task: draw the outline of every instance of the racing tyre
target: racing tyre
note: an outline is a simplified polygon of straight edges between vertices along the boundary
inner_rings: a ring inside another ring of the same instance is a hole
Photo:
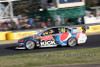
[[[26,45],[26,49],[29,49],[30,50],[35,48],[35,42],[31,40],[28,40],[25,45]]]
[[[71,38],[68,39],[68,45],[69,47],[73,47],[77,45],[77,41],[76,38],[71,37]]]

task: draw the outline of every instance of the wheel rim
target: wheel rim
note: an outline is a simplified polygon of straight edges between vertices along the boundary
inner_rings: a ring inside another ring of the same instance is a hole
[[[30,41],[27,41],[26,46],[27,49],[33,49],[35,45],[34,42]]]
[[[75,38],[71,38],[70,40],[69,38],[68,45],[71,46],[75,46],[76,44],[76,39]]]

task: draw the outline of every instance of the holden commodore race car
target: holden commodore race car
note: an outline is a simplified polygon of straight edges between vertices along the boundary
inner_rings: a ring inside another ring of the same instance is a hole
[[[87,38],[85,31],[80,31],[76,29],[65,27],[51,27],[53,28],[49,28],[34,35],[20,39],[18,42],[16,49],[34,49],[36,47],[41,47],[39,48],[48,47],[57,47],[58,45],[62,46],[66,46],[73,47],[77,45],[77,44],[81,44],[86,42]]]

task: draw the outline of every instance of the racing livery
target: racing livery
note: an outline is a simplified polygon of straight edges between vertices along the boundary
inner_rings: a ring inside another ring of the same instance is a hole
[[[87,37],[85,31],[80,31],[76,29],[65,27],[51,27],[53,28],[49,28],[43,31],[39,32],[39,33],[32,36],[27,37],[19,40],[18,43],[17,47],[15,48],[18,49],[34,49],[36,47],[57,47],[59,45],[64,46],[68,46],[72,47],[77,45],[78,44],[85,43],[87,39]]]

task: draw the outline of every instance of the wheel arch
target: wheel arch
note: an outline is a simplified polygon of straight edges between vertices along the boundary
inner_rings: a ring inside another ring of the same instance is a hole
[[[26,39],[25,40],[24,44],[29,40],[33,41],[35,44],[36,47],[36,40],[32,38],[28,38]]]

